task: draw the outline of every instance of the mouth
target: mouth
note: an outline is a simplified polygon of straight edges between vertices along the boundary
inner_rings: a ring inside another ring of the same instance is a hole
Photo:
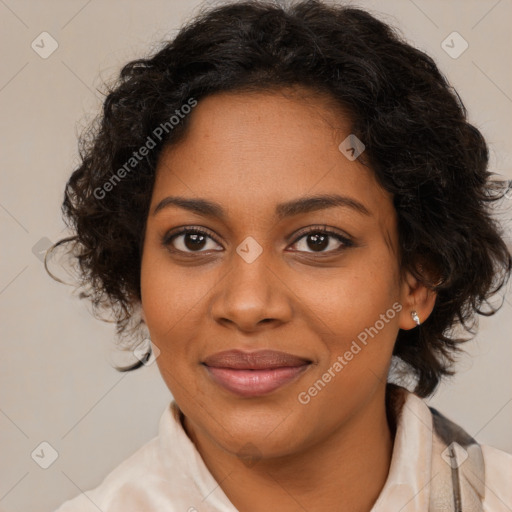
[[[246,352],[238,350],[233,350],[218,353],[208,357],[202,362],[213,381],[225,389],[239,396],[248,397],[262,396],[270,393],[295,380],[308,369],[313,361],[297,356],[282,352],[267,350],[252,352]]]

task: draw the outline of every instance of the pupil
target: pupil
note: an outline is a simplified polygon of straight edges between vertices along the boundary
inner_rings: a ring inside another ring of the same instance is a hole
[[[313,234],[308,236],[308,242],[312,240],[313,244],[310,248],[316,251],[319,251],[326,248],[328,245],[328,237],[324,235],[320,234]]]
[[[203,246],[205,242],[205,236],[200,234],[194,233],[190,233],[185,236],[185,244],[188,249],[194,250],[201,249]]]

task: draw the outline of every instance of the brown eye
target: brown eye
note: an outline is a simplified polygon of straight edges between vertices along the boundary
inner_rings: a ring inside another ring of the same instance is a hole
[[[322,251],[327,248],[329,244],[329,240],[330,236],[322,234],[310,234],[306,236],[306,245],[314,251]]]
[[[298,238],[294,244],[294,245],[299,247],[296,249],[302,252],[317,253],[327,253],[339,251],[345,248],[353,245],[353,243],[347,238],[335,232],[324,229],[313,228]]]
[[[180,232],[168,235],[163,239],[163,244],[174,251],[187,253],[200,252],[205,252],[208,250],[219,250],[214,247],[219,245],[209,234],[204,231],[197,229],[185,229]]]

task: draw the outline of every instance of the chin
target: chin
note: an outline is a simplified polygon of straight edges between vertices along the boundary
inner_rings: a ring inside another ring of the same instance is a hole
[[[306,418],[297,415],[302,409],[283,406],[279,401],[267,401],[259,400],[257,404],[248,400],[243,407],[238,399],[237,403],[220,403],[217,410],[223,413],[215,414],[213,423],[209,422],[210,435],[226,450],[235,454],[244,446],[250,450],[252,445],[267,457],[277,457],[287,455],[294,451],[293,446],[297,445],[299,431],[303,436]]]

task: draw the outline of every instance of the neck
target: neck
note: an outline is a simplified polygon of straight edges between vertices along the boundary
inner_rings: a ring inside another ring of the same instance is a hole
[[[251,465],[247,465],[237,458],[212,443],[189,424],[188,417],[184,422],[184,427],[196,446],[209,470],[233,505],[242,512],[257,512],[271,510],[286,512],[337,510],[350,510],[354,512],[369,512],[380,493],[388,475],[392,452],[395,427],[392,414],[387,413],[385,387],[358,415],[332,433],[327,439],[302,451],[285,457],[262,459]]]

